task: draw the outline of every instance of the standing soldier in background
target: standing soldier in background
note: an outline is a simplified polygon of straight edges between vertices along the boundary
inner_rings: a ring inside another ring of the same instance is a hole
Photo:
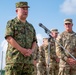
[[[37,75],[37,66],[39,55],[39,48],[37,44],[37,47],[36,47],[34,52],[33,53],[34,58],[32,59],[36,60],[34,62],[35,65],[33,75]]]
[[[76,60],[73,59],[67,52],[67,51],[73,56],[76,58],[76,34],[72,29],[73,24],[72,19],[65,19],[64,22],[65,31],[60,34],[57,39],[57,41],[58,43],[56,43],[56,53],[57,55],[60,59],[59,67],[59,71],[58,75],[76,75]],[[61,46],[57,44],[60,43],[66,50],[63,50]]]
[[[29,7],[27,2],[17,2],[16,5],[16,11],[17,17],[7,22],[5,37],[6,41],[7,39],[8,45],[8,46],[6,54],[6,64],[5,71],[5,75],[33,75],[34,71],[34,66],[36,63],[34,60],[35,57],[34,56],[35,48],[37,47],[37,43],[36,34],[35,30],[32,24],[29,23],[26,19],[28,15],[28,9]]]
[[[57,75],[58,74],[58,61],[57,60],[58,59],[55,52],[55,41],[53,40],[53,38],[56,39],[57,37],[59,32],[58,31],[57,29],[53,29],[51,30],[51,35],[52,35],[52,37],[54,37],[50,39],[50,42],[51,44],[50,44],[50,61],[49,64],[48,64],[48,60],[47,59],[48,59],[48,54],[49,54],[49,52],[48,52],[48,46],[49,46],[49,43],[48,43],[48,38],[43,38],[43,44],[40,46],[40,48],[39,48],[39,55],[41,56],[39,57],[39,61],[37,65],[38,66],[38,70],[37,71],[38,71],[38,74],[37,75],[48,75],[49,74],[49,75]],[[47,67],[48,66],[48,68]],[[50,68],[48,69],[48,68]],[[49,66],[48,65],[49,65]],[[48,70],[49,70],[49,71]],[[48,72],[47,71],[48,71]],[[49,72],[49,73],[48,73]]]
[[[47,75],[47,73],[46,73],[46,60],[45,60],[45,50],[43,49],[43,47],[45,47],[47,43],[48,44],[48,38],[43,38],[43,44],[39,47],[39,58],[38,58],[39,59],[37,64],[37,75]],[[42,49],[41,49],[42,48]]]

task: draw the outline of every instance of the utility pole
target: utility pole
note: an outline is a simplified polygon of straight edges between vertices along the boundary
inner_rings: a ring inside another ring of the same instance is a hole
[[[1,62],[1,75],[2,75],[2,71],[3,63],[3,52],[2,50]]]

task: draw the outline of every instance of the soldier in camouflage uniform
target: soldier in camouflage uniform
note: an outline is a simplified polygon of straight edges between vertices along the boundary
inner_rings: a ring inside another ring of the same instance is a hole
[[[60,59],[59,67],[59,71],[58,75],[76,75],[76,60],[73,59],[67,52],[67,51],[73,56],[76,58],[76,34],[72,29],[73,24],[72,19],[65,19],[64,22],[65,31],[60,34],[57,39],[57,42],[59,43],[56,43],[56,53],[57,55]],[[57,44],[60,43],[66,50],[63,50],[63,48]]]
[[[58,62],[56,61],[58,59],[55,52],[55,41],[51,37],[50,42],[51,44],[50,44],[50,61],[48,65],[48,55],[49,53],[48,53],[48,46],[49,46],[48,44],[48,38],[45,38],[43,39],[43,44],[40,46],[39,51],[40,53],[39,54],[40,54],[40,57],[39,57],[39,63],[38,63],[38,75],[48,75],[49,74],[49,75],[57,75],[58,74]],[[58,34],[58,30],[57,29],[52,29],[51,33],[53,38],[55,39],[57,37]],[[48,71],[48,70],[50,70]],[[47,67],[48,66],[48,67]],[[49,72],[49,73],[48,73]]]
[[[37,44],[37,47],[35,49],[34,54],[33,52],[34,58],[32,59],[36,60],[35,63],[34,71],[33,75],[37,75],[37,65],[39,57],[39,48]]]
[[[43,47],[46,43],[47,45],[47,42],[48,38],[43,38],[43,42],[42,46],[39,47],[39,59],[37,65],[37,75],[47,75],[46,70],[46,64],[45,61],[46,63],[45,56],[45,50],[40,48]]]
[[[7,22],[5,37],[6,41],[7,39],[8,45],[8,46],[6,54],[6,64],[5,71],[5,75],[33,75],[34,71],[34,65],[36,61],[33,60],[36,59],[34,56],[35,49],[37,45],[36,33],[34,28],[32,24],[29,23],[26,19],[28,15],[28,9],[29,7],[27,2],[17,2],[16,5],[16,9],[17,17]]]

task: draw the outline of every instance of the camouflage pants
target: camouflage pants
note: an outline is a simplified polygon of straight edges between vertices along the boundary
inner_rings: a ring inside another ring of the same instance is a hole
[[[49,72],[49,75],[58,75],[58,70],[60,69],[58,67],[55,67],[54,65],[51,66],[51,65],[49,65],[49,69],[45,65],[39,63],[37,64],[37,75],[48,75]],[[48,70],[50,70],[48,71]]]
[[[66,64],[66,62],[62,60],[60,60],[60,65],[59,63],[60,66],[58,75],[76,75],[76,64],[72,66]]]
[[[19,64],[16,63],[14,64],[7,64],[5,68],[5,75],[33,75],[34,71],[34,65],[32,64],[24,64],[20,63],[22,64],[17,63]]]
[[[59,64],[54,61],[55,62],[53,62],[49,64],[50,72],[49,70],[49,75],[58,75],[59,68]]]
[[[40,63],[38,63],[37,66],[37,75],[49,75],[47,74],[52,75],[58,75],[59,68],[57,64],[52,63],[48,66],[50,67],[45,67],[47,66]],[[48,72],[48,70],[49,70],[49,71]]]
[[[69,68],[67,67],[65,68],[60,68],[59,71],[58,75],[76,75],[76,70],[75,69],[71,69],[69,66]],[[75,66],[75,68],[76,68],[76,67]]]
[[[37,75],[37,67],[35,65],[33,75]]]
[[[47,75],[46,72],[46,66],[41,63],[37,63],[37,75]]]

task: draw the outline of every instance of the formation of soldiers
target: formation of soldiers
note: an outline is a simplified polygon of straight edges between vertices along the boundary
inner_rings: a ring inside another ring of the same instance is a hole
[[[55,48],[55,41],[54,42],[53,37],[55,39],[57,38],[58,34],[59,33],[57,29],[52,29],[50,34],[51,34],[53,38],[47,38],[43,38],[43,43],[39,48],[39,59],[37,65],[37,75],[57,75],[58,73],[58,68],[59,70],[58,63],[59,63],[58,58],[56,55]]]
[[[37,66],[37,74],[35,75],[76,75],[76,34],[72,29],[73,23],[72,19],[65,19],[64,22],[65,31],[59,35],[58,36],[58,32],[59,34],[58,29],[52,29],[50,34],[52,34],[50,35],[54,38],[43,38],[43,43],[39,48],[39,52],[38,52],[39,54]]]

